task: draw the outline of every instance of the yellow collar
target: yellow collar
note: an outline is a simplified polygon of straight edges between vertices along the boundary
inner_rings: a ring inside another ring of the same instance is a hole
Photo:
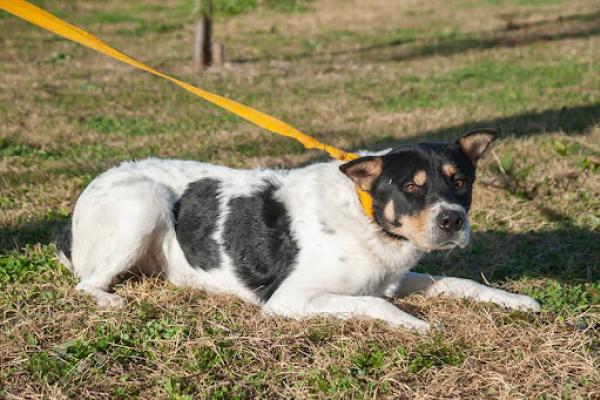
[[[373,217],[373,200],[371,195],[357,186],[357,193],[363,210],[368,217],[371,218]]]

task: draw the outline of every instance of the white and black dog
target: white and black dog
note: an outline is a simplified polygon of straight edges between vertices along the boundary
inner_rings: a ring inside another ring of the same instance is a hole
[[[81,278],[77,288],[92,295],[100,305],[120,305],[124,300],[110,290],[123,274],[134,269],[147,274],[159,274],[175,284],[235,295],[262,306],[265,311],[293,317],[327,314],[344,317],[369,317],[383,320],[393,325],[421,331],[428,329],[428,323],[402,311],[384,298],[420,291],[428,295],[446,295],[496,303],[509,308],[538,311],[540,306],[534,299],[489,287],[469,280],[408,272],[426,251],[466,246],[471,235],[467,218],[477,162],[497,135],[497,130],[485,129],[472,132],[451,143],[421,143],[370,154],[344,164],[333,161],[291,170],[239,170],[191,161],[149,159],[121,164],[94,179],[77,200],[70,226],[60,247],[60,260]],[[372,218],[365,213],[357,195],[357,186],[372,195]]]

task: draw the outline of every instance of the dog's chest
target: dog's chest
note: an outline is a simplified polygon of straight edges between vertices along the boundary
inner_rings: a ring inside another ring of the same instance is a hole
[[[384,292],[386,287],[391,283],[395,274],[372,262],[365,261],[357,264],[343,263],[330,269],[331,276],[321,281],[321,289],[341,294],[350,295],[373,295],[377,296]]]
[[[298,230],[300,253],[297,267],[284,284],[287,290],[298,288],[308,288],[320,291],[349,295],[382,295],[389,285],[399,280],[401,275],[410,269],[418,261],[418,254],[410,244],[390,246],[382,245],[374,238],[370,240],[368,235],[361,235],[362,230],[344,223],[338,223],[334,220],[321,218],[312,226],[308,223]]]

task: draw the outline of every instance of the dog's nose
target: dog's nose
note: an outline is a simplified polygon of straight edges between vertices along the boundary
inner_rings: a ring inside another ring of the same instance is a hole
[[[450,233],[453,231],[460,231],[464,224],[464,219],[463,214],[457,211],[451,210],[443,210],[437,217],[437,222],[439,227],[444,231]]]

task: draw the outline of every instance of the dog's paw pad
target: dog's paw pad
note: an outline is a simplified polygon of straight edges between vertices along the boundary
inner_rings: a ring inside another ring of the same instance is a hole
[[[417,321],[406,322],[401,324],[397,324],[397,326],[401,327],[415,333],[424,334],[431,330],[432,326],[427,322],[421,320],[417,320]]]
[[[508,299],[503,302],[506,307],[513,309],[524,311],[539,312],[541,308],[539,303],[534,299],[528,296],[522,295],[513,295]]]
[[[122,297],[116,294],[111,293],[107,293],[97,299],[97,303],[99,307],[108,308],[123,308],[126,304],[126,300]]]
[[[430,324],[426,322],[423,322],[423,323],[416,326],[412,326],[410,329],[415,332],[418,333],[424,334],[431,330],[432,328]]]

